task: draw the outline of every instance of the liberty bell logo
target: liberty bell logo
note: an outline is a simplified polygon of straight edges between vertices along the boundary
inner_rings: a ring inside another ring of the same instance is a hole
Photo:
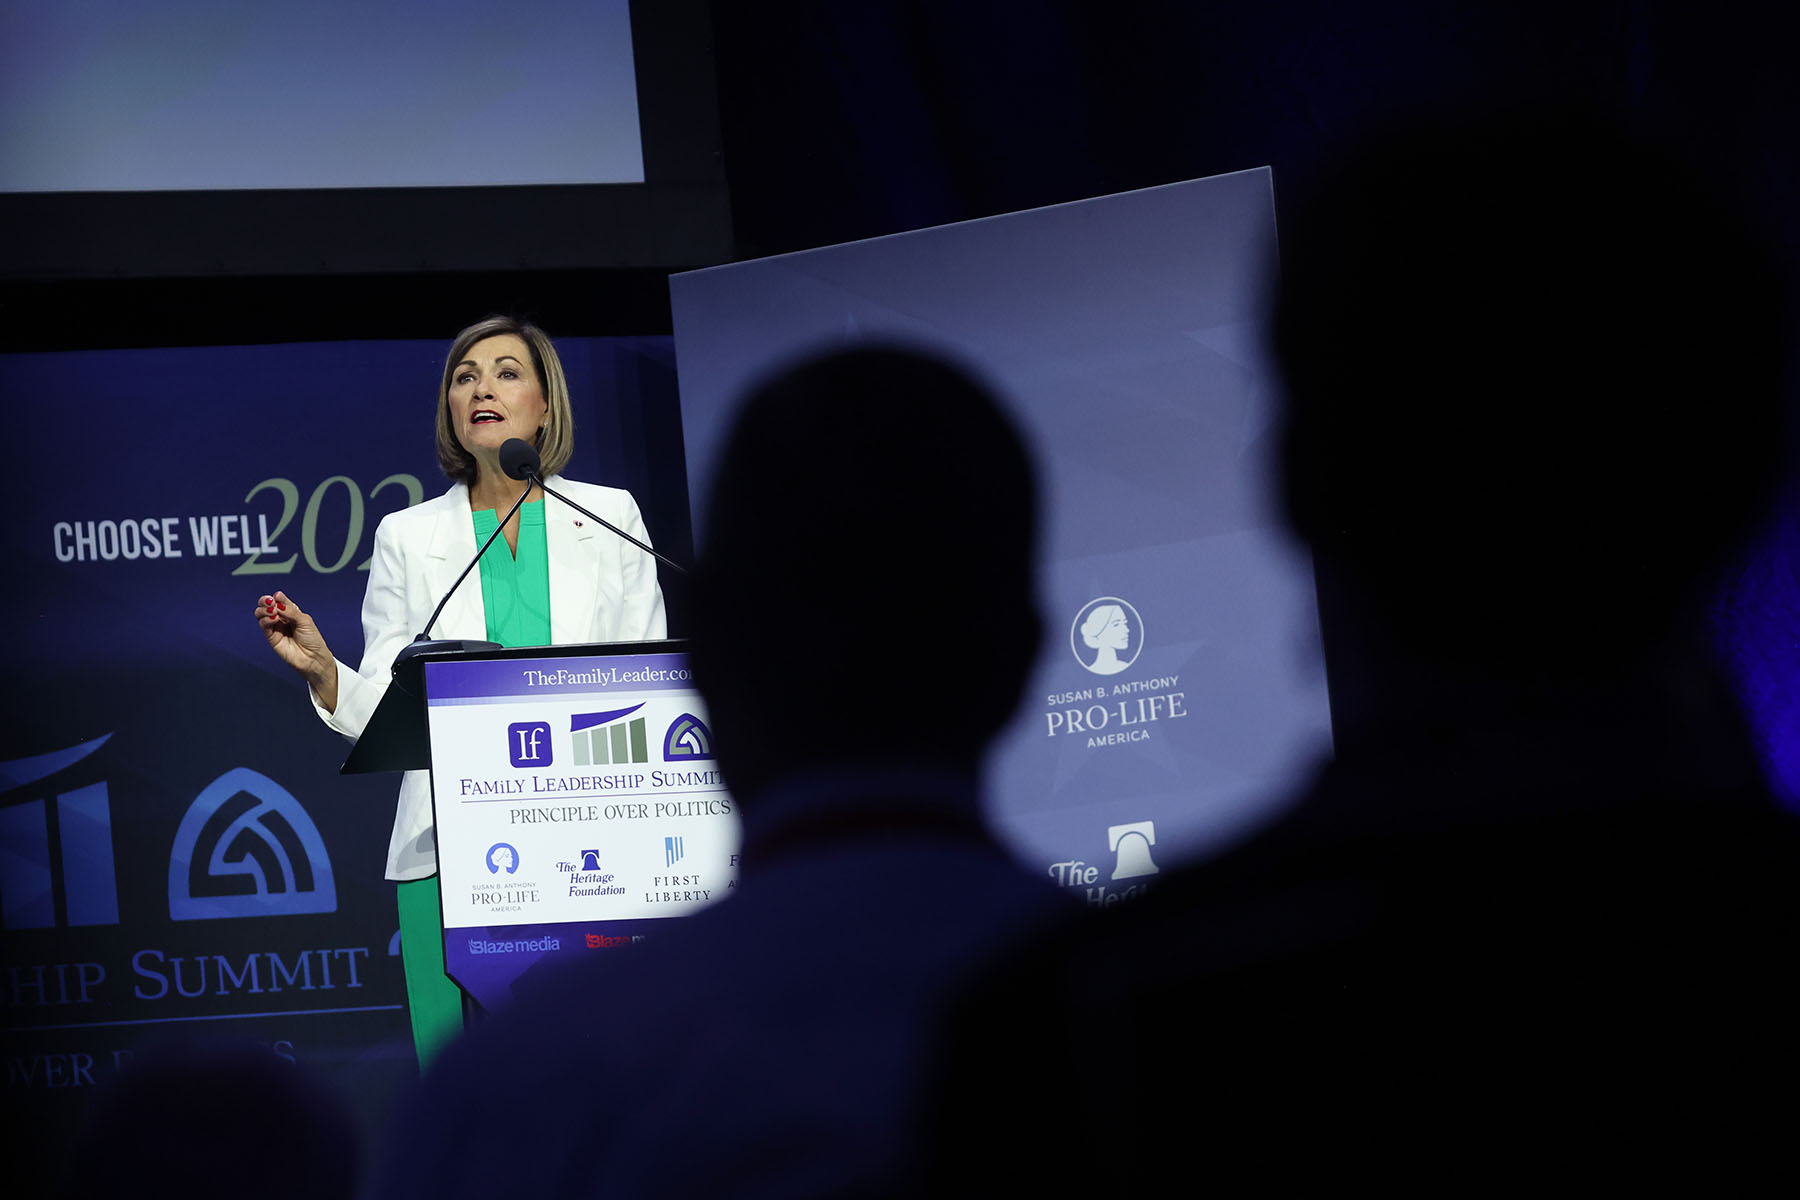
[[[1152,859],[1150,849],[1155,843],[1154,821],[1142,821],[1108,827],[1108,848],[1116,854],[1115,866],[1110,878],[1117,880],[1153,875],[1159,872],[1159,868]]]

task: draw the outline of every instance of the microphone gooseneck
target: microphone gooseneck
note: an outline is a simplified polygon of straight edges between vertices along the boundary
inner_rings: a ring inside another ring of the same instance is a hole
[[[646,543],[620,529],[615,525],[550,488],[540,477],[534,477],[535,484],[549,495],[566,504],[597,522],[613,532],[623,539],[684,576],[689,573],[685,567],[657,551]]]
[[[450,598],[528,497],[531,490],[531,483],[527,482],[526,487],[504,516],[498,522],[496,527],[435,608],[423,631],[414,640],[414,646],[430,641],[430,631]],[[526,445],[517,439],[511,439],[506,445]],[[531,457],[535,462],[536,452],[531,450]],[[396,658],[396,668],[402,659]]]
[[[506,474],[514,479],[528,481],[528,488],[533,483],[546,493],[605,527],[662,563],[682,574],[688,574],[687,569],[601,517],[548,487],[541,476],[541,460],[537,449],[522,439],[512,438],[503,443],[500,449],[500,463]]]

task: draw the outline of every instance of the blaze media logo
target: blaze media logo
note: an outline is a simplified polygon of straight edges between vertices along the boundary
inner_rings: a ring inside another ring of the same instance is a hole
[[[674,721],[666,732],[663,749],[664,760],[671,762],[707,760],[714,757],[712,749],[712,734],[706,725],[692,713],[684,713]]]
[[[512,723],[508,727],[508,746],[511,765],[516,768],[531,767],[548,767],[554,762],[550,728],[546,721]]]
[[[640,703],[623,709],[574,715],[571,720],[575,766],[646,764],[649,760],[644,716],[624,720],[644,705]]]
[[[188,808],[177,831],[169,865],[169,899],[171,920],[186,920],[330,913],[337,911],[336,892],[330,857],[314,823],[296,798],[273,779],[242,766],[226,772],[205,787]]]
[[[108,786],[102,781],[61,792],[53,799],[35,796],[0,808],[0,927],[11,930],[110,925],[119,923]],[[86,758],[110,739],[109,734],[62,750],[0,763],[0,792],[10,792],[41,781]],[[53,868],[53,842],[60,871],[60,892]]]

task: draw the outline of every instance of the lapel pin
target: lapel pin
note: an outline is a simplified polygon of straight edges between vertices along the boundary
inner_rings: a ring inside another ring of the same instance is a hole
[[[574,522],[575,527],[579,528],[583,526],[583,522],[577,518]]]

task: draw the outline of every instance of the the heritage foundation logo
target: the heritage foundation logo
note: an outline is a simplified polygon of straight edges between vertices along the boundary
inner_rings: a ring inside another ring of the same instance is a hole
[[[714,758],[712,734],[706,725],[697,717],[689,713],[684,713],[671,724],[665,735],[663,750],[664,760],[671,762],[708,760]]]
[[[550,766],[554,762],[550,728],[546,721],[512,723],[508,728],[508,746],[511,765],[517,768]]]
[[[623,709],[604,712],[573,715],[571,722],[575,766],[647,764],[649,758],[644,716],[625,720],[644,705],[640,703]]]
[[[626,889],[617,879],[616,873],[605,869],[602,864],[600,849],[579,850],[580,864],[566,860],[555,863],[555,869],[564,876],[568,897],[608,897],[625,895]]]
[[[0,927],[10,930],[117,924],[119,920],[108,788],[103,780],[67,790],[54,797],[32,796],[0,808]],[[86,758],[111,738],[109,734],[66,749],[0,763],[0,791],[10,792],[45,779]],[[55,810],[55,853],[53,857],[51,811]],[[60,892],[52,863],[60,866]]]
[[[1116,856],[1111,880],[1119,880],[1159,874],[1159,868],[1152,859],[1150,849],[1155,843],[1155,830],[1153,821],[1142,821],[1111,826],[1107,830],[1109,848]]]
[[[1150,849],[1156,842],[1154,822],[1147,820],[1108,826],[1106,845],[1115,858],[1109,878],[1102,880],[1103,867],[1073,858],[1049,864],[1047,874],[1058,886],[1077,893],[1092,906],[1104,908],[1135,899],[1147,893],[1152,885],[1150,877],[1159,874],[1160,869],[1151,857]],[[1113,882],[1134,881],[1114,887]]]
[[[240,766],[217,777],[190,805],[177,831],[169,867],[170,918],[177,921],[233,917],[335,913],[336,895],[330,857],[314,823],[295,797],[269,777]]]
[[[1099,675],[1112,675],[1124,671],[1135,662],[1142,648],[1144,635],[1143,623],[1134,607],[1123,599],[1108,596],[1092,600],[1077,613],[1070,630],[1070,645],[1075,658],[1086,670]]]

